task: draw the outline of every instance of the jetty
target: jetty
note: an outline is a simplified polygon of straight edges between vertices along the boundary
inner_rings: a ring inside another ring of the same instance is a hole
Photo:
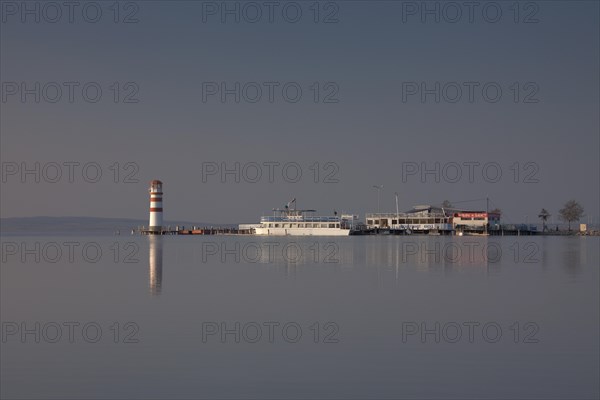
[[[144,235],[250,235],[254,234],[254,230],[252,228],[248,229],[242,229],[234,227],[230,227],[226,226],[222,227],[198,227],[194,226],[190,228],[175,226],[177,227],[163,227],[159,230],[151,229],[148,227],[143,226],[132,230],[131,234],[133,235],[137,234]]]
[[[342,213],[339,217],[336,210],[333,216],[313,216],[314,210],[296,209],[296,198],[286,204],[285,208],[274,208],[274,216],[262,216],[259,224],[247,224],[215,226],[194,226],[188,227],[177,225],[163,226],[163,182],[156,179],[150,182],[149,192],[150,197],[148,226],[142,226],[132,229],[131,234],[150,235],[255,235],[300,236],[411,235],[492,236],[569,235],[578,233],[559,231],[557,226],[555,231],[548,230],[546,224],[541,231],[535,224],[501,223],[501,211],[497,209],[489,211],[490,198],[460,201],[461,203],[486,200],[485,210],[468,210],[453,207],[448,201],[440,206],[430,205],[415,205],[409,211],[400,212],[398,202],[398,193],[396,193],[396,212],[387,212],[367,213],[364,223],[360,221],[358,215]],[[595,236],[599,234],[599,230],[588,230],[586,224],[580,224],[579,235]]]

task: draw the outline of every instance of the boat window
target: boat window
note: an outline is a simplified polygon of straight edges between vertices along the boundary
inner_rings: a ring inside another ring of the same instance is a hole
[[[327,228],[327,224],[321,224],[321,228]]]
[[[303,228],[304,226],[304,224],[298,224],[299,229],[300,228]]]
[[[275,227],[279,227],[279,224],[275,224]]]
[[[339,228],[340,226],[340,224],[338,223],[334,225],[336,226],[334,227]]]
[[[367,224],[370,225],[374,224],[373,223],[373,220],[369,219],[368,221],[367,219]]]
[[[335,224],[329,224],[329,228],[334,228],[335,226]]]

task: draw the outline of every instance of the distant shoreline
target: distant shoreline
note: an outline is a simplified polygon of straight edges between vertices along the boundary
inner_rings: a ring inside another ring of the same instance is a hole
[[[118,218],[88,217],[56,217],[38,216],[36,217],[18,217],[0,218],[0,235],[5,236],[42,235],[60,236],[65,235],[129,235],[132,229],[142,226],[147,225],[147,220],[140,219]],[[166,221],[165,226],[218,226],[226,226],[229,224],[221,224],[197,222],[171,221]]]

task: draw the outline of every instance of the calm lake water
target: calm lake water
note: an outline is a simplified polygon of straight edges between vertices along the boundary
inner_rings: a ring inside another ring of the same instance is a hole
[[[599,398],[599,237],[424,237],[270,238],[219,236],[189,237],[3,237],[2,241],[1,288],[1,394],[3,398],[475,398]]]

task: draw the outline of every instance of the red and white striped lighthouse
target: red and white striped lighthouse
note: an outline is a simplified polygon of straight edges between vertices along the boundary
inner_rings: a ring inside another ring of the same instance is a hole
[[[163,219],[162,190],[162,182],[159,180],[154,180],[150,182],[149,194],[150,192],[150,202],[149,225],[149,232],[154,233],[160,234],[162,230]]]

